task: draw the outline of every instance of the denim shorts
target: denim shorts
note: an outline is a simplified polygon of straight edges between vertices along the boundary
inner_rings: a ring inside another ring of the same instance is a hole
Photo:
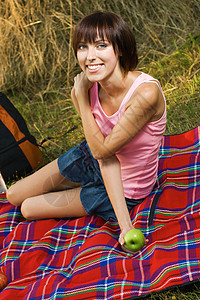
[[[73,182],[81,182],[81,191],[80,196],[82,204],[84,208],[89,215],[96,215],[101,217],[106,221],[110,219],[117,222],[117,219],[111,203],[108,196],[101,174],[98,162],[92,155],[90,150],[86,141],[83,141],[80,145],[76,146],[65,153],[58,158],[58,166],[61,174],[66,178]],[[142,202],[145,199],[131,199],[125,198],[127,205],[129,211],[136,205]]]

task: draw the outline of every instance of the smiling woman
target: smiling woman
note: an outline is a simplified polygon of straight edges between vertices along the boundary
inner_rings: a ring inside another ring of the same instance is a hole
[[[146,196],[151,192],[156,181],[158,165],[158,154],[166,124],[166,105],[164,95],[158,81],[149,75],[135,70],[138,60],[136,45],[134,36],[127,24],[116,13],[97,11],[83,18],[76,26],[73,37],[73,44],[74,52],[82,70],[74,79],[74,84],[71,94],[74,105],[81,118],[86,140],[34,174],[18,182],[9,189],[7,195],[9,201],[16,205],[21,205],[21,209],[24,216],[30,219],[56,217],[79,217],[93,214],[101,217],[106,220],[111,220],[119,223],[121,231],[118,242],[123,246],[125,234],[133,229],[129,213],[132,208],[143,201]]]
[[[129,27],[120,16],[110,12],[103,12],[99,11],[91,14],[89,18],[85,18],[80,21],[77,25],[74,32],[73,42],[73,46],[74,52],[77,58],[78,48],[83,41],[90,44],[95,44],[96,41],[100,40],[100,48],[106,44],[106,42],[110,43],[113,47],[114,51],[119,57],[120,66],[125,73],[136,68],[138,61],[137,51],[135,38],[132,32]]]

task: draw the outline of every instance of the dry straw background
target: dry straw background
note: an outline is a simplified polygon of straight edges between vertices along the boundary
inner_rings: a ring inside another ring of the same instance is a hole
[[[174,39],[179,46],[187,37],[189,33],[193,35],[197,33],[199,29],[199,0],[183,0],[179,1],[169,0],[130,0],[94,1],[76,0],[72,1],[68,0],[1,0],[0,7],[0,87],[3,91],[11,89],[22,89],[28,93],[38,93],[45,94],[54,88],[70,86],[73,80],[73,76],[76,71],[76,63],[72,51],[71,44],[71,40],[73,28],[77,21],[86,14],[94,10],[101,9],[113,11],[120,14],[134,30],[138,44],[139,52],[141,59],[141,65],[150,52],[152,57],[156,57],[159,53],[168,53],[174,50]]]
[[[100,9],[112,11],[121,15],[134,31],[138,45],[139,61],[139,69],[148,72],[160,80],[167,98],[168,108],[168,119],[167,132],[172,133],[186,130],[197,125],[200,119],[196,117],[191,123],[191,115],[195,116],[200,113],[196,110],[198,95],[197,88],[199,81],[198,73],[199,69],[200,53],[198,43],[200,19],[200,0],[104,0],[98,1],[70,0],[1,0],[0,5],[0,90],[6,93],[25,118],[32,134],[34,134],[39,142],[47,140],[45,144],[47,161],[51,160],[59,155],[72,146],[80,142],[83,138],[80,120],[72,106],[70,95],[70,91],[73,84],[73,78],[80,69],[74,57],[71,44],[73,29],[79,19],[91,11]]]

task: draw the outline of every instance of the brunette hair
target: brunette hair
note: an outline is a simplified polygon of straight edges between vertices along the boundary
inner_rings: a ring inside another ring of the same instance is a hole
[[[109,43],[111,43],[115,52],[115,53],[119,55],[119,61],[121,68],[125,74],[129,71],[134,70],[138,63],[138,58],[135,38],[133,33],[129,27],[126,23],[121,17],[114,13],[110,12],[97,11],[88,15],[81,19],[75,28],[73,36],[73,47],[76,58],[77,58],[77,52],[79,44],[83,41],[87,43],[94,43],[97,36],[97,33],[102,40],[107,39]]]

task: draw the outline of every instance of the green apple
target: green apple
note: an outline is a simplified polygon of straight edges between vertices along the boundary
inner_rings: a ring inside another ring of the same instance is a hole
[[[124,237],[124,244],[123,246],[127,249],[132,252],[136,252],[140,250],[144,246],[145,242],[145,238],[142,232],[138,229],[134,228],[127,232]]]

